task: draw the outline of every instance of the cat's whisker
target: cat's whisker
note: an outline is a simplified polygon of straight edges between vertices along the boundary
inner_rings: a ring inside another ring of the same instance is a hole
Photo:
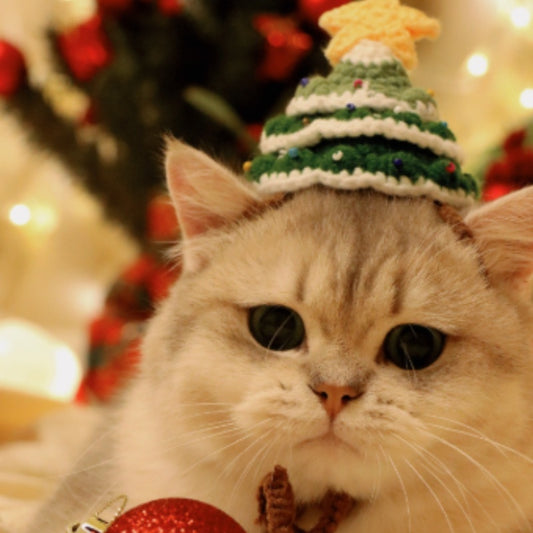
[[[408,459],[404,458],[403,460],[421,482],[426,488],[432,496],[444,517],[447,525],[451,533],[455,533],[455,529],[450,519],[449,515],[437,494],[431,486],[418,470],[412,465]]]
[[[463,431],[446,426],[435,424],[427,423],[428,426],[443,429],[447,431],[467,436],[478,439],[487,443],[498,449],[504,456],[506,451],[507,452],[516,456],[528,463],[533,464],[533,459],[513,448],[495,440],[489,437],[477,429],[463,423],[445,417],[435,416],[430,417],[453,423],[469,431]]]
[[[261,435],[260,435],[239,453],[234,456],[232,460],[228,462],[217,479],[219,479],[221,476],[224,477],[228,476],[231,472],[235,464],[251,449],[259,443],[269,437],[273,430],[273,428],[271,428]]]
[[[274,447],[285,442],[280,432],[276,433],[274,438],[270,440],[270,444],[264,451],[260,460],[258,460],[252,476],[253,479],[259,479],[259,472],[264,469],[264,462],[268,457]],[[275,466],[273,463],[268,470]],[[292,453],[292,446],[291,451]]]
[[[243,469],[234,485],[230,494],[229,501],[231,503],[237,491],[241,486],[253,465],[255,460],[266,450],[270,448],[273,441],[272,439],[270,442],[267,442],[261,447],[259,449],[249,461],[245,468]],[[272,430],[256,440],[254,446],[258,442],[264,440],[263,437],[269,436],[270,436]]]
[[[382,464],[383,450],[378,447],[375,454],[376,461],[378,465],[378,471],[376,476],[374,477],[373,482],[372,490],[370,500],[372,502],[376,500],[381,488],[382,473],[383,469]]]
[[[468,489],[447,466],[447,465],[434,454],[425,448],[415,443],[403,438],[397,434],[393,436],[399,440],[414,451],[424,464],[423,467],[430,472],[433,476],[438,478],[439,483],[443,486],[465,515],[474,532],[475,530],[470,517],[466,512],[463,505],[458,499],[456,495],[446,486],[440,477],[435,473],[435,469],[447,475],[455,484],[461,495],[464,502],[468,504],[470,499],[473,503],[476,503],[487,518],[493,525],[498,526],[493,518],[487,510],[481,503],[479,499],[474,492]],[[469,498],[466,495],[468,492]]]
[[[442,479],[435,470],[437,468],[427,463],[429,462],[422,457],[422,461],[419,466],[424,469],[429,475],[433,477],[436,481],[444,490],[450,497],[453,502],[457,505],[461,512],[464,516],[473,533],[476,533],[476,529],[468,512],[465,506],[451,489]]]
[[[466,493],[476,496],[466,487],[466,485],[459,480],[443,461],[434,454],[422,446],[410,441],[396,433],[392,436],[400,441],[412,450],[422,460],[428,462],[433,462],[437,468],[448,475],[456,485],[465,501],[467,500]]]
[[[506,503],[516,510],[524,521],[524,522],[530,529],[530,523],[523,509],[519,504],[516,499],[497,477],[487,468],[465,451],[447,440],[429,431],[424,431],[424,433],[451,449],[463,457],[469,462],[480,470],[487,479],[491,481],[494,486],[506,497]]]
[[[180,472],[180,476],[185,476],[195,469],[199,465],[204,463],[213,457],[230,448],[250,438],[251,430],[256,429],[261,426],[271,421],[267,420],[262,420],[254,425],[249,427],[243,436],[238,439],[233,441],[226,445],[221,448],[217,449],[195,462],[186,469]]]
[[[393,470],[399,482],[401,488],[405,503],[408,526],[408,533],[412,533],[412,521],[411,508],[408,493],[406,488],[405,483],[397,467],[390,454],[386,453],[381,443],[379,445],[383,453],[387,459]]]

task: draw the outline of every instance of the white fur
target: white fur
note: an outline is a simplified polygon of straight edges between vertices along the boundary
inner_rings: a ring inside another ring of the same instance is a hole
[[[349,492],[359,503],[337,533],[532,532],[533,502],[530,494],[533,471],[532,391],[533,363],[528,329],[532,311],[508,295],[505,283],[491,285],[481,265],[488,240],[481,237],[474,243],[459,240],[453,229],[440,219],[433,204],[425,199],[388,198],[378,192],[336,192],[312,188],[254,217],[233,221],[183,242],[185,255],[192,248],[201,261],[185,272],[152,322],[144,342],[141,368],[116,413],[116,430],[111,441],[71,477],[48,509],[72,520],[97,498],[93,472],[97,461],[107,465],[110,473],[104,494],[128,494],[131,506],[160,497],[188,497],[210,502],[233,516],[250,533],[258,533],[256,492],[261,479],[278,463],[287,468],[298,503],[308,506],[307,526],[315,503],[330,489]],[[432,366],[417,372],[403,371],[383,359],[382,342],[389,329],[404,322],[434,326],[449,335],[444,353]],[[262,304],[282,304],[298,311],[306,326],[306,341],[300,348],[276,353],[260,346],[249,333],[247,308]],[[317,379],[340,386],[367,376],[364,394],[343,409],[333,424],[308,384]],[[483,234],[483,212],[474,223],[479,236]]]

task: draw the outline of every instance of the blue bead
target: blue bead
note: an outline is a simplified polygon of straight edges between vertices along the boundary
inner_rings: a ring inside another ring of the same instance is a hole
[[[444,127],[448,127],[448,123],[445,121],[441,121],[441,125]]]
[[[356,109],[356,106],[352,103],[348,103],[347,105],[346,103],[346,108],[350,111],[352,111]]]
[[[398,169],[401,169],[403,166],[403,160],[399,158],[395,158],[393,161],[394,166]]]
[[[293,147],[289,149],[287,153],[288,153],[289,157],[293,158],[294,159],[298,157],[299,153],[299,149],[297,147]]]
[[[309,82],[309,78],[307,77],[305,77],[300,80],[300,85],[303,87],[307,86]]]

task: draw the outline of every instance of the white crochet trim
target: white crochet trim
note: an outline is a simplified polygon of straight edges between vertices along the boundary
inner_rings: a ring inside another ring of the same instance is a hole
[[[380,42],[365,39],[361,41],[348,52],[342,56],[341,61],[348,61],[354,64],[362,63],[366,66],[373,64],[385,62],[394,62],[399,60],[394,55],[389,47]]]
[[[368,90],[365,86],[354,91],[346,91],[341,94],[335,93],[331,93],[323,95],[317,94],[312,94],[307,97],[295,97],[291,99],[286,109],[287,116],[304,114],[325,113],[330,113],[340,109],[345,109],[348,104],[352,104],[358,107],[369,107],[377,110],[386,109],[392,109],[395,113],[404,112],[413,112],[418,114],[424,121],[439,121],[438,112],[436,106],[431,103],[425,104],[418,100],[414,106],[406,101],[401,100]]]
[[[411,196],[416,197],[425,196],[459,208],[472,206],[476,201],[474,197],[466,194],[464,190],[460,189],[456,191],[444,188],[432,181],[421,177],[415,184],[404,175],[398,179],[381,172],[372,173],[357,167],[352,173],[345,170],[338,173],[307,167],[302,170],[294,170],[288,173],[263,174],[255,185],[260,192],[268,194],[283,192],[291,192],[319,184],[337,189],[348,190],[354,190],[370,188],[386,194],[397,196]]]
[[[424,149],[429,149],[438,155],[443,155],[461,163],[463,159],[463,153],[458,144],[427,131],[422,131],[415,125],[409,125],[403,122],[398,122],[391,117],[380,119],[369,116],[361,119],[354,119],[347,121],[331,118],[316,119],[299,131],[285,134],[267,135],[263,131],[260,143],[260,148],[263,153],[269,153],[293,147],[305,147],[317,144],[323,139],[334,139],[346,137],[373,136],[380,135],[392,140],[407,141]]]

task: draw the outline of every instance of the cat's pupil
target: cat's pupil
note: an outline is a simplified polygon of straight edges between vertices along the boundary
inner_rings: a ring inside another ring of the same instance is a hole
[[[287,307],[278,305],[261,305],[250,309],[249,314],[249,330],[256,341],[265,348],[276,351],[284,351],[293,349],[299,347],[303,342],[305,338],[305,329],[303,321],[299,315],[293,310]]]
[[[440,356],[443,352],[446,338],[445,334],[434,328],[424,326],[416,324],[402,324],[390,330],[385,339],[383,349],[386,358],[400,368],[407,370],[419,370],[427,367],[434,363]]]

